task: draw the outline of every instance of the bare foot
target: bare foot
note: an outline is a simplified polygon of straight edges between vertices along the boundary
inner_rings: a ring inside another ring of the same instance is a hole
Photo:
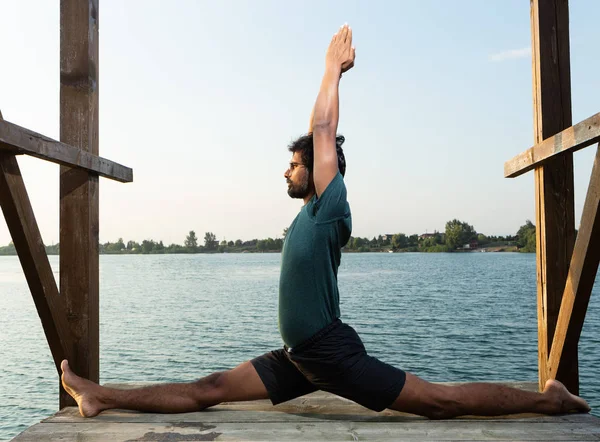
[[[587,402],[583,399],[570,393],[562,383],[556,380],[548,380],[545,385],[544,394],[548,394],[556,400],[558,405],[556,409],[555,413],[582,412],[589,412],[591,409]]]
[[[64,389],[68,393],[74,398],[78,405],[80,413],[83,417],[91,417],[95,416],[103,410],[110,408],[101,401],[101,387],[93,382],[76,375],[70,368],[67,360],[63,360],[61,363],[62,374],[61,378]]]

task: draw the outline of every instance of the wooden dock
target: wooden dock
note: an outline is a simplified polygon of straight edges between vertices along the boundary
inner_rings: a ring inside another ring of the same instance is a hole
[[[574,414],[554,416],[523,414],[492,418],[463,417],[457,419],[434,421],[412,415],[387,410],[381,413],[375,413],[352,402],[324,392],[316,392],[274,407],[267,401],[225,403],[202,412],[166,415],[113,410],[104,412],[94,418],[82,418],[76,407],[67,407],[51,417],[33,426],[15,438],[17,442],[32,441],[208,441],[217,440],[271,441],[294,440],[310,441],[367,440],[421,441],[430,440],[527,440],[546,441],[561,440],[600,441],[600,418],[587,414]],[[510,385],[534,390],[538,384],[528,383],[510,383]]]

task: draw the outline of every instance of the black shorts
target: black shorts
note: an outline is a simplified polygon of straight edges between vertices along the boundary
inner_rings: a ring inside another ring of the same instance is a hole
[[[275,405],[318,390],[326,391],[351,400],[374,411],[381,411],[390,406],[397,398],[404,385],[406,377],[405,372],[368,355],[360,338],[353,328],[338,319],[298,346],[272,351],[256,358],[251,361],[267,390],[271,401]]]

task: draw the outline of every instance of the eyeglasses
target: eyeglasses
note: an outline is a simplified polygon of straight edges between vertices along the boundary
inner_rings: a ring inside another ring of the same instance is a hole
[[[286,170],[292,171],[297,167],[306,167],[306,166],[300,163],[292,162],[290,163],[289,164],[289,168]]]

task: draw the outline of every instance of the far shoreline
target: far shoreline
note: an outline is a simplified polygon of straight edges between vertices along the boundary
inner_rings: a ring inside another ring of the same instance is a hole
[[[399,254],[408,253],[431,254],[437,254],[441,253],[446,254],[483,253],[503,253],[534,254],[537,252],[521,251],[515,247],[483,249],[445,251],[429,251],[407,250],[346,250],[342,249],[342,253],[347,254],[380,253],[390,253]],[[139,252],[135,251],[119,252],[100,252],[99,255],[139,256],[140,255],[211,255],[234,254],[274,254],[281,253],[281,250],[258,251],[254,250],[252,251],[209,251],[171,252]],[[0,257],[7,256],[18,256],[16,251],[12,252],[0,252]],[[46,256],[59,256],[59,252],[49,252]]]

